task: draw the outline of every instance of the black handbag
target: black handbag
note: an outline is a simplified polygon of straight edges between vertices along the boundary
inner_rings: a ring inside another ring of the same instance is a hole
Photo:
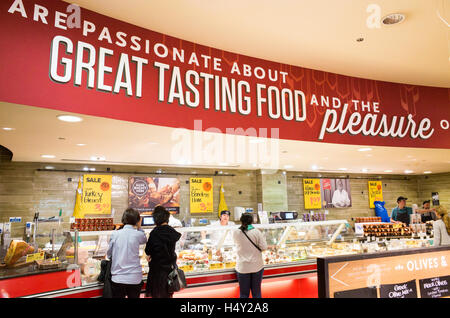
[[[170,273],[169,271],[168,278],[168,292],[171,293],[177,292],[183,289],[187,286],[185,275],[183,270],[179,269],[177,265],[172,265],[172,269]]]

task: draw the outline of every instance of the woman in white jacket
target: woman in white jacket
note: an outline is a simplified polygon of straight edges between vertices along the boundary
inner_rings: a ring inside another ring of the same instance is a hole
[[[261,286],[264,268],[264,264],[262,255],[262,251],[267,249],[267,243],[263,234],[252,226],[253,220],[253,215],[245,213],[240,217],[241,227],[233,232],[233,238],[237,248],[237,256],[236,269],[240,290],[240,298],[249,298],[250,292],[251,290],[252,298],[261,298]]]
[[[450,231],[450,219],[447,212],[444,208],[440,207],[439,207],[436,211],[437,220],[433,222],[433,231],[434,233],[433,246],[446,245],[450,245],[450,235],[449,237]]]

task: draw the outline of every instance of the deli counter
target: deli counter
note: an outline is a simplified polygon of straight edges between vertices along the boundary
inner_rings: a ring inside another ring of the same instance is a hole
[[[303,222],[298,221],[269,224],[254,224],[255,228],[263,232],[267,241],[268,249],[262,253],[265,265],[263,283],[283,279],[295,279],[298,289],[304,293],[293,297],[317,297],[316,273],[317,269],[316,261],[317,257],[368,253],[413,247],[422,247],[431,245],[428,238],[414,239],[408,237],[386,240],[358,238],[347,220],[331,220],[329,221]],[[37,248],[39,252],[43,251],[47,254],[55,256],[52,260],[57,262],[59,267],[45,269],[35,266],[37,262],[17,268],[0,267],[0,297],[101,297],[103,285],[97,281],[101,260],[105,258],[111,231],[78,231],[64,232],[59,227],[60,233],[53,234],[52,244],[42,242]],[[207,286],[215,285],[211,290],[218,290],[220,286],[236,286],[237,280],[235,270],[236,254],[231,233],[239,226],[201,226],[193,227],[176,228],[182,235],[176,246],[178,266],[185,271],[188,287],[174,296],[191,297],[189,293],[195,290],[206,291],[205,293],[197,293],[197,297],[213,297]],[[144,291],[148,266],[144,251],[145,245],[139,248],[143,273]],[[143,228],[147,235],[151,232],[151,228]]]

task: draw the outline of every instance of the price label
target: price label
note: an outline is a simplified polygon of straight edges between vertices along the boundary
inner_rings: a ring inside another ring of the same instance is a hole
[[[223,267],[223,263],[212,263],[214,264],[210,264],[210,270],[215,270],[224,268]]]
[[[43,260],[44,258],[44,252],[40,252],[38,253],[28,254],[26,257],[26,263],[33,262],[37,260]]]
[[[180,269],[184,271],[185,272],[193,271],[194,269],[193,265],[183,265],[185,266],[180,266]]]
[[[225,264],[225,268],[235,268],[236,266],[236,262],[226,262]]]

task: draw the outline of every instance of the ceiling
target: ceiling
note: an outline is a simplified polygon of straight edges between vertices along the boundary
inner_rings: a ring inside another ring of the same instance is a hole
[[[313,1],[299,0],[188,0],[157,1],[153,0],[69,0],[85,8],[138,26],[200,44],[267,60],[357,77],[394,82],[450,88],[450,2],[446,0],[368,0],[317,0]],[[377,16],[383,17],[392,13],[403,13],[406,17],[405,21],[397,25],[377,27],[366,22]],[[363,42],[357,42],[356,38],[363,38]]]
[[[7,131],[0,129],[0,144],[13,151],[13,161],[22,161],[60,163],[144,165],[161,167],[172,166],[235,169],[281,169],[291,171],[307,171],[353,173],[362,173],[364,168],[368,174],[405,174],[405,170],[412,170],[411,174],[423,174],[426,170],[435,173],[450,171],[450,150],[389,147],[371,147],[370,151],[361,152],[357,150],[368,146],[347,145],[281,140],[272,144],[263,138],[263,143],[254,143],[254,138],[242,136],[239,143],[237,137],[231,136],[227,140],[235,143],[226,143],[226,139],[220,139],[225,135],[142,124],[76,114],[84,120],[78,123],[66,123],[57,119],[60,111],[0,102],[0,128],[9,127],[15,129]],[[254,149],[263,156],[251,160],[249,152],[255,153]],[[93,161],[90,157],[104,157],[105,161]],[[46,159],[40,155],[54,155],[56,158]],[[245,154],[239,159],[236,154]],[[227,158],[227,155],[235,155],[234,158]],[[81,147],[76,144],[86,144]],[[261,148],[267,145],[267,149]]]

